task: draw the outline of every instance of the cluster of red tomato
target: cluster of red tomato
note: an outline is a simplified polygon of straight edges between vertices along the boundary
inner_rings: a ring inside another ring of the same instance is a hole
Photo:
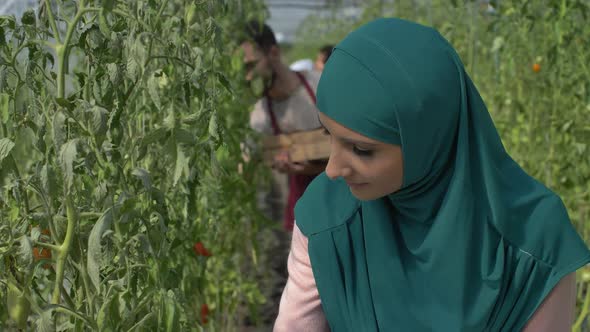
[[[51,250],[45,248],[34,246],[33,249],[33,253],[34,261],[37,262],[41,260],[51,260],[52,256]],[[41,234],[40,241],[45,242],[47,242],[43,240],[51,238],[50,237],[50,231],[47,229],[42,229]],[[51,265],[47,263],[42,265],[44,269],[48,269],[52,266]]]
[[[193,249],[196,255],[198,256],[209,257],[211,256],[211,252],[206,248],[202,242],[198,242],[194,244]],[[208,320],[209,312],[209,308],[207,304],[202,304],[200,312],[201,322],[203,324],[207,324]]]

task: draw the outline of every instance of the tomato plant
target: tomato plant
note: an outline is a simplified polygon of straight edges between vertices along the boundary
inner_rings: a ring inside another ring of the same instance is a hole
[[[206,321],[208,330],[231,331],[241,320],[235,313],[238,306],[254,306],[263,301],[255,276],[240,272],[257,258],[255,235],[262,222],[255,208],[253,178],[258,165],[252,163],[244,166],[241,175],[236,171],[241,160],[239,144],[248,134],[248,90],[242,87],[235,34],[245,20],[265,17],[262,1],[139,0],[135,1],[103,0],[42,0],[37,11],[29,10],[22,17],[0,16],[0,300],[0,320],[4,330],[16,327],[26,330],[200,331]],[[207,260],[195,257],[193,245],[199,240],[208,245],[198,250]],[[205,317],[200,303],[208,304]]]

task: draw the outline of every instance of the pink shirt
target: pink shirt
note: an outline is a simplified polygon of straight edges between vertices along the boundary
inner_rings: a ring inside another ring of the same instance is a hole
[[[293,231],[291,250],[288,259],[289,278],[284,289],[280,304],[279,313],[274,326],[273,332],[321,332],[330,330],[322,309],[319,294],[315,282],[307,249],[308,241],[295,224]],[[523,332],[560,332],[570,331],[574,316],[576,296],[575,272],[564,277],[555,287],[541,305],[525,327]]]

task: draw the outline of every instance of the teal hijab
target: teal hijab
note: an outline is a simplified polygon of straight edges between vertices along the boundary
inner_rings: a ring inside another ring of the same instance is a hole
[[[520,331],[540,304],[561,278],[590,261],[590,252],[571,224],[565,208],[559,197],[524,172],[507,154],[482,99],[453,48],[433,29],[399,19],[379,19],[357,29],[336,46],[322,74],[317,93],[317,104],[320,111],[340,124],[366,136],[383,142],[401,145],[404,161],[404,183],[401,190],[377,200],[358,201],[341,178],[333,181],[322,174],[311,184],[296,206],[296,223],[308,240],[308,250],[323,309],[333,331]]]

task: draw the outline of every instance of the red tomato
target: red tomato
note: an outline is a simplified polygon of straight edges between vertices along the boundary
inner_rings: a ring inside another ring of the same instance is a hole
[[[201,320],[202,324],[207,324],[208,320],[209,310],[209,308],[207,304],[202,304],[200,313],[201,317]]]
[[[33,247],[33,252],[34,260],[37,261],[44,259],[51,259],[52,257],[51,251],[49,249],[37,247]],[[45,264],[44,263],[43,268],[48,269],[50,268],[50,264]]]
[[[193,247],[193,249],[196,254],[196,255],[201,256],[207,257],[211,256],[211,254],[209,250],[205,248],[205,247],[202,242],[197,242]]]
[[[33,247],[33,253],[34,261],[36,262],[43,259],[51,259],[52,255],[51,250],[50,250],[46,248],[37,247]],[[50,237],[50,233],[49,229],[41,229],[41,234],[47,237]],[[51,265],[49,264],[44,264],[42,268],[49,269]],[[46,241],[40,240],[44,243]]]

